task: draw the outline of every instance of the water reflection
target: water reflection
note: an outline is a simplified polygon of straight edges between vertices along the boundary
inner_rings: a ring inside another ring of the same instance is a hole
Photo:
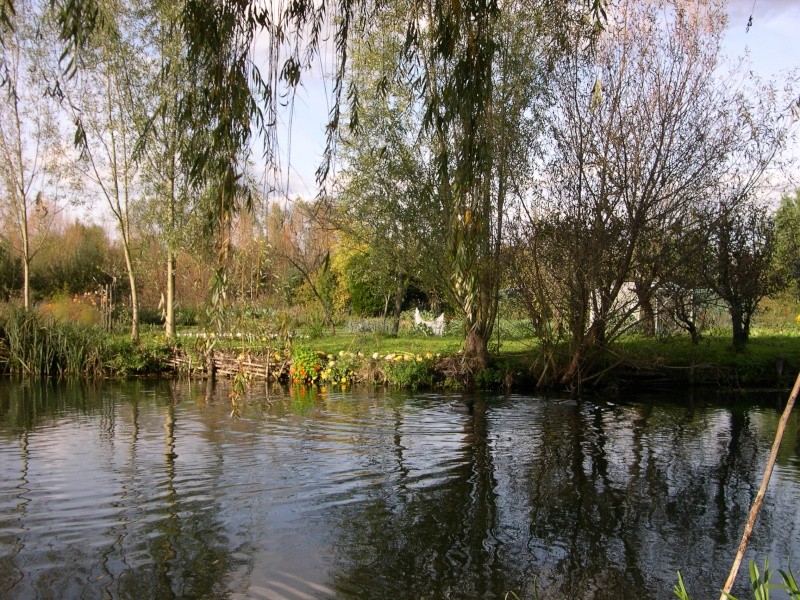
[[[95,597],[138,598],[210,597],[229,566],[226,540],[214,499],[185,492],[185,481],[194,476],[192,470],[176,467],[176,427],[180,426],[168,386],[147,389],[144,393],[135,386],[124,390],[128,402],[119,402],[120,390],[81,387],[33,389],[3,387],[2,471],[0,481],[0,572],[4,573],[0,596],[11,598],[57,597],[62,598]],[[157,411],[164,411],[163,432],[151,426]],[[18,435],[19,462],[5,460],[14,454],[13,431]],[[213,479],[214,462],[204,461],[203,467]],[[146,411],[142,416],[143,399],[150,397]]]
[[[535,585],[542,598],[662,598],[668,596],[679,568],[695,597],[711,597],[724,579],[758,483],[778,417],[774,400],[666,402],[608,402],[601,398],[581,400],[396,394],[384,392],[326,393],[313,390],[253,395],[232,417],[226,390],[180,381],[65,387],[0,384],[0,597],[225,598],[500,598],[513,589],[521,598],[532,597]],[[792,418],[750,554],[784,562],[800,550],[796,504],[800,494],[798,418]]]

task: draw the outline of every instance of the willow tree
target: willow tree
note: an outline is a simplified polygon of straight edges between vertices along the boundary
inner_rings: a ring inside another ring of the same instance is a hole
[[[741,76],[735,87],[722,77],[720,43],[726,22],[722,1],[689,6],[682,2],[644,3],[622,2],[593,53],[583,52],[579,39],[572,54],[558,65],[552,78],[554,102],[549,117],[552,142],[545,147],[540,190],[527,205],[527,217],[521,239],[525,261],[518,270],[534,321],[556,350],[565,337],[570,357],[552,377],[571,384],[596,375],[592,368],[610,343],[635,324],[637,314],[663,286],[681,276],[681,254],[698,251],[690,246],[675,247],[696,238],[688,233],[702,229],[703,211],[696,210],[702,202],[719,194],[739,198],[749,193],[782,143],[774,118],[776,102]],[[754,98],[751,108],[744,101],[749,94]]]
[[[501,258],[506,216],[511,201],[522,194],[535,142],[545,68],[566,31],[576,31],[587,24],[562,18],[558,27],[552,24],[568,13],[565,5],[549,3],[424,3],[409,2],[380,6],[373,17],[374,31],[355,47],[352,60],[354,74],[348,82],[358,93],[349,113],[358,118],[353,132],[344,137],[346,151],[345,196],[349,216],[357,214],[373,233],[372,239],[387,250],[397,273],[398,295],[408,271],[427,272],[428,278],[442,282],[451,305],[457,308],[465,324],[464,357],[467,370],[479,370],[488,364],[488,343],[495,325],[503,267]]]
[[[361,253],[361,264],[369,269],[382,288],[378,293],[384,297],[384,315],[392,314],[392,335],[398,334],[402,307],[408,286],[412,281],[430,296],[443,296],[447,279],[446,259],[447,245],[441,234],[441,212],[436,200],[431,161],[431,135],[420,131],[422,115],[415,84],[417,74],[414,69],[396,69],[397,59],[403,49],[402,32],[398,31],[399,17],[409,8],[406,1],[385,7],[376,17],[382,21],[374,32],[353,47],[351,79],[360,90],[357,125],[352,131],[342,132],[340,156],[344,166],[334,193],[334,210],[330,212],[332,220],[343,233],[342,240]]]
[[[134,206],[144,199],[140,178],[139,165],[134,151],[138,135],[136,120],[137,98],[143,93],[138,87],[144,79],[142,70],[146,57],[138,51],[134,43],[132,15],[124,2],[116,2],[103,5],[102,26],[95,30],[90,44],[82,48],[77,58],[82,66],[74,77],[62,82],[60,88],[63,97],[62,106],[77,126],[75,141],[81,152],[78,168],[88,187],[107,207],[113,217],[122,246],[129,286],[131,323],[130,338],[136,342],[139,338],[139,293],[134,250]]]
[[[504,204],[510,175],[505,159],[513,154],[513,121],[526,114],[515,101],[516,87],[503,79],[514,63],[511,51],[520,35],[525,38],[523,48],[553,47],[574,24],[587,25],[587,33],[603,17],[604,1],[545,0],[502,4],[496,0],[447,1],[412,0],[400,23],[405,41],[396,64],[418,68],[420,100],[424,108],[422,126],[434,135],[433,158],[437,172],[438,198],[442,205],[442,228],[449,245],[449,284],[466,320],[465,355],[478,369],[488,362],[487,344],[496,318],[497,260],[502,234]],[[281,97],[295,90],[321,53],[321,43],[330,33],[335,45],[331,109],[327,125],[328,145],[317,176],[322,181],[329,175],[345,105],[352,122],[358,119],[358,88],[346,79],[350,45],[355,36],[367,34],[380,20],[371,18],[389,3],[348,0],[327,3],[291,2],[279,7],[271,3],[187,0],[179,19],[189,47],[186,57],[196,78],[187,93],[184,116],[193,141],[193,180],[199,185],[214,190],[212,215],[222,227],[239,207],[239,182],[253,133],[259,130],[266,138],[266,160],[272,163],[277,142],[275,125]],[[66,56],[71,57],[92,38],[92,29],[104,19],[97,0],[52,0],[61,10],[62,35],[67,43]],[[257,34],[266,33],[270,50],[264,71],[252,62],[252,49]],[[4,0],[3,6],[13,6],[13,0]]]
[[[175,336],[176,276],[178,251],[189,246],[190,234],[198,229],[194,225],[192,196],[190,188],[187,129],[183,126],[184,92],[192,83],[186,59],[187,46],[178,23],[183,4],[172,0],[154,0],[143,5],[138,5],[135,16],[140,25],[138,29],[142,51],[148,53],[153,59],[143,73],[145,80],[141,95],[135,99],[139,134],[137,147],[149,203],[145,211],[145,220],[151,222],[166,251],[166,288],[163,294],[163,308],[165,333],[168,338]]]

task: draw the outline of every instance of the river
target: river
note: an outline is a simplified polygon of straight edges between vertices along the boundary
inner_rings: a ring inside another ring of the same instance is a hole
[[[669,598],[679,569],[693,598],[716,598],[728,571],[765,464],[785,393],[694,396],[686,392],[654,395],[580,398],[415,393],[368,390],[333,392],[253,389],[233,412],[226,387],[179,381],[52,385],[5,381],[0,382],[0,598],[159,598],[301,599],[316,598],[505,598],[509,591],[522,598],[560,599],[629,599]],[[800,555],[800,421],[793,415],[747,557],[781,566]],[[745,599],[746,564],[735,591]]]

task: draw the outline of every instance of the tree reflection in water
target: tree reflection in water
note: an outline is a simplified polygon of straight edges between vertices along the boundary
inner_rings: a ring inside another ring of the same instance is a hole
[[[396,409],[394,443],[396,468],[370,501],[341,507],[335,513],[341,536],[337,544],[339,567],[332,579],[340,597],[445,598],[502,598],[510,590],[522,597],[533,597],[535,584],[542,598],[661,598],[670,593],[677,569],[681,569],[697,597],[711,597],[719,589],[737,545],[770,440],[758,440],[745,407],[694,410],[692,405],[658,407],[648,404],[615,406],[602,402],[545,401],[525,406],[513,401],[478,399],[464,420],[457,466],[433,485],[419,489],[406,481],[415,470],[406,460],[407,449],[415,442],[403,436],[404,412]],[[770,552],[770,539],[781,540],[771,512],[780,512],[772,498],[773,511],[765,511],[759,522],[761,556]]]
[[[181,382],[65,387],[6,384],[0,385],[0,597],[231,598],[295,597],[386,598],[502,598],[511,590],[522,598],[532,597],[535,584],[542,598],[662,598],[668,596],[678,569],[695,597],[711,597],[724,580],[764,464],[779,413],[750,402],[620,402],[480,396],[383,394],[368,390],[344,393],[306,391],[245,401],[238,417],[231,417],[227,390]],[[800,552],[800,519],[795,508],[800,492],[799,420],[794,415],[748,557],[784,561]]]
[[[0,440],[4,452],[12,441],[7,434],[15,431],[21,453],[19,483],[14,489],[0,488],[0,572],[0,598],[60,597],[167,598],[225,597],[221,585],[230,564],[224,529],[216,517],[219,511],[212,496],[199,497],[190,489],[181,489],[192,474],[181,472],[175,430],[180,426],[167,385],[144,394],[129,384],[121,390],[100,392],[92,386],[62,386],[0,385]],[[141,398],[150,396],[145,421],[163,415],[162,452],[156,450],[160,442],[149,422],[142,431]],[[49,513],[54,513],[53,531],[37,531],[37,522],[49,521]],[[209,476],[221,465],[208,463]],[[119,396],[129,398],[120,404]]]

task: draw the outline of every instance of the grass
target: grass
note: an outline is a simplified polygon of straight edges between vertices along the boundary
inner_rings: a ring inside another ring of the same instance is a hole
[[[749,344],[740,352],[733,351],[729,331],[719,327],[706,332],[698,345],[692,345],[686,334],[658,338],[630,335],[612,344],[602,367],[611,367],[600,383],[643,382],[656,378],[667,384],[693,383],[728,387],[765,386],[775,387],[790,384],[800,367],[800,303],[792,299],[766,300],[754,323]],[[27,322],[28,330],[15,329],[22,321],[11,319],[0,339],[0,368],[5,357],[5,370],[49,376],[88,376],[90,372],[119,377],[164,371],[174,343],[166,341],[159,327],[144,327],[140,344],[131,344],[124,333],[108,335],[92,327],[82,327],[37,315],[36,322]],[[181,328],[176,345],[187,351],[201,354],[210,345],[219,350],[257,355],[268,351],[284,354],[294,348],[338,356],[343,353],[367,357],[399,354],[452,357],[460,352],[463,340],[461,323],[451,320],[444,337],[434,336],[415,326],[410,316],[406,314],[397,338],[385,333],[380,319],[355,321],[341,325],[335,334],[321,327],[297,327],[282,335],[270,331],[270,320],[262,317],[256,320],[239,319],[237,333],[232,336],[196,337],[203,334],[195,329]],[[539,359],[539,345],[525,319],[502,319],[489,345],[493,361],[491,369],[477,377],[478,384],[490,387],[500,384],[532,385],[534,367]],[[414,378],[399,374],[399,380]]]
[[[727,387],[789,385],[800,368],[800,323],[795,319],[800,312],[800,303],[785,299],[766,301],[753,323],[750,343],[741,351],[733,351],[729,329],[718,327],[706,332],[698,345],[693,345],[686,334],[655,338],[633,335],[625,336],[612,345],[602,367],[611,367],[600,383],[650,381],[655,378],[666,384],[692,383]],[[344,352],[368,356],[402,353],[414,355],[455,356],[461,350],[463,339],[460,322],[451,321],[444,337],[433,336],[414,326],[411,317],[406,314],[397,338],[382,332],[380,320],[365,320],[340,326],[335,334],[319,327],[296,328],[290,340],[267,332],[264,319],[248,327],[246,321],[240,321],[240,338],[216,338],[214,344],[217,349],[237,352],[283,351],[293,346],[335,355]],[[537,364],[539,345],[525,319],[502,319],[490,344],[493,361],[492,371],[478,380],[488,386],[511,382],[529,386],[534,378],[533,366]],[[360,327],[373,331],[359,331]]]

